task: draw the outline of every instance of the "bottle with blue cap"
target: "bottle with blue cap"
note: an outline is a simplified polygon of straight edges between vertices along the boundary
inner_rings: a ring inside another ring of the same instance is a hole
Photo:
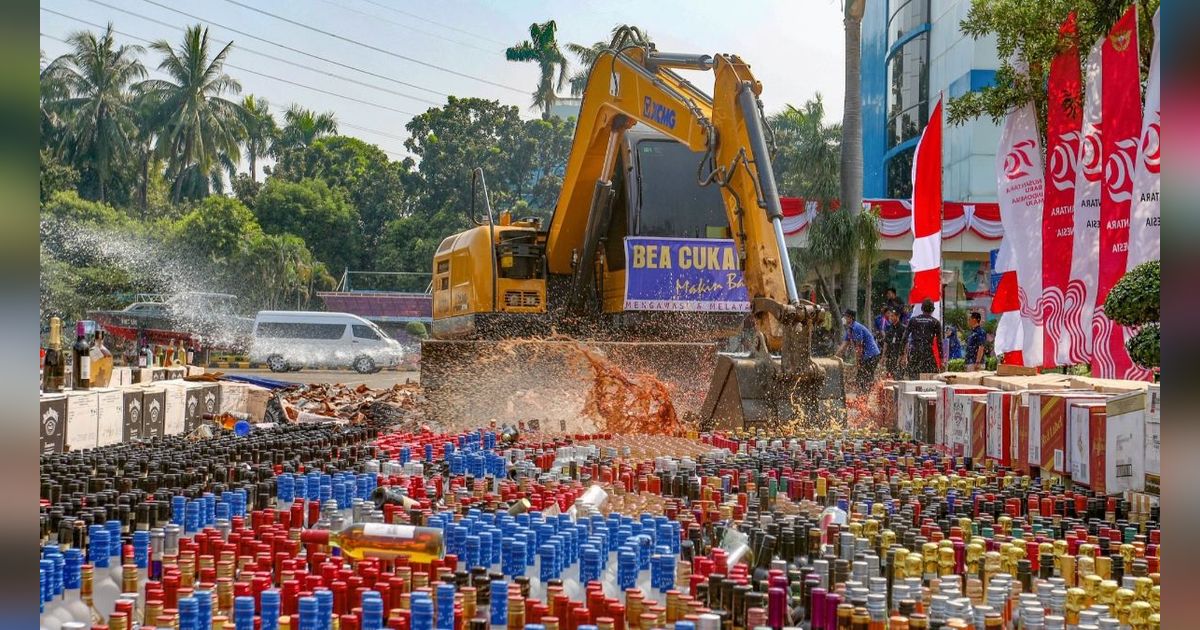
[[[383,626],[384,616],[384,608],[382,598],[379,592],[375,591],[364,591],[361,602],[362,612],[362,619],[361,630],[381,630]],[[416,611],[414,610],[413,626],[412,630],[416,630]],[[430,603],[430,616],[432,613],[432,606]],[[417,602],[412,602],[414,606]]]
[[[318,603],[316,597],[312,596],[305,596],[299,598],[297,606],[298,619],[294,626],[297,630],[320,630],[320,623],[318,611]],[[251,597],[251,606],[254,600]],[[365,625],[363,630],[366,630]]]
[[[280,592],[275,589],[266,589],[260,595],[260,630],[279,630],[279,620],[281,609],[281,603]]]

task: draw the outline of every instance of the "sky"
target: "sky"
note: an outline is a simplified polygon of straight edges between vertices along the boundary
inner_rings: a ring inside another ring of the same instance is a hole
[[[445,102],[445,95],[485,98],[520,107],[523,118],[537,117],[529,102],[538,74],[536,64],[505,61],[503,49],[527,38],[530,23],[556,20],[559,45],[609,40],[611,28],[619,24],[637,25],[650,35],[661,51],[696,53],[735,53],[748,62],[763,85],[762,99],[768,113],[822,94],[829,122],[840,121],[844,94],[843,35],[840,0],[749,0],[733,3],[704,0],[523,0],[448,0],[420,2],[383,0],[41,0],[40,45],[48,60],[68,51],[68,34],[112,23],[120,42],[142,45],[162,38],[177,46],[184,28],[199,22],[208,26],[211,39],[234,42],[225,70],[242,84],[242,93],[267,98],[278,119],[290,103],[336,114],[340,132],[379,145],[393,160],[405,157],[406,124],[412,116]],[[711,77],[689,71],[687,77],[711,93]],[[141,59],[154,76],[159,55],[149,50]]]

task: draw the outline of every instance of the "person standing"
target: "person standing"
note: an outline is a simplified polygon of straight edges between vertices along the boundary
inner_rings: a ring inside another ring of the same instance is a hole
[[[953,325],[945,325],[945,334],[946,342],[944,355],[948,361],[954,359],[965,359],[966,355],[964,353],[961,341],[958,332],[957,327]]]
[[[885,316],[888,323],[884,330],[883,345],[883,352],[886,373],[894,379],[903,378],[901,359],[904,349],[905,325],[900,319],[899,312],[894,307],[887,307]]]
[[[940,346],[942,325],[940,321],[933,316],[934,302],[926,297],[921,304],[921,314],[910,317],[905,333],[905,357],[912,376],[918,378],[920,374],[939,372],[941,365]]]
[[[861,323],[856,321],[856,311],[852,309],[847,309],[843,318],[843,323],[846,329],[845,336],[842,343],[838,348],[837,355],[841,356],[847,350],[852,350],[856,360],[857,370],[856,375],[859,388],[861,392],[866,392],[869,388],[881,353],[874,337],[868,329]]]
[[[982,315],[977,312],[972,312],[969,316],[969,323],[971,330],[968,336],[966,350],[967,371],[975,371],[981,369],[985,364],[985,360],[987,341],[987,334],[982,324]]]

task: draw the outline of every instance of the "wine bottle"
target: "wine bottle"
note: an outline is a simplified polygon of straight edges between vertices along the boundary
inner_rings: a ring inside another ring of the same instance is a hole
[[[301,543],[331,546],[340,549],[342,555],[357,560],[370,557],[388,560],[406,556],[411,563],[426,564],[444,557],[445,547],[442,530],[437,528],[377,523],[356,523],[338,532],[323,530],[306,530],[301,533]]]
[[[73,359],[74,389],[87,390],[91,385],[91,344],[88,342],[84,323],[80,320],[76,325],[76,332],[77,338],[72,348],[74,355]]]
[[[50,326],[43,371],[43,391],[47,393],[57,393],[62,391],[64,383],[64,365],[65,361],[63,353],[61,335],[61,319],[55,316],[50,318]]]

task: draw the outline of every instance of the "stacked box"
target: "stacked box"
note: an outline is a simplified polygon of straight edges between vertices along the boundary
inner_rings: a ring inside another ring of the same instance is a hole
[[[103,446],[120,443],[123,438],[123,390],[115,387],[95,388],[97,396],[97,446]]]
[[[969,403],[961,401],[958,411],[963,417],[957,419],[951,416],[955,413],[954,402],[955,397],[976,394],[985,394],[993,389],[979,386],[967,385],[945,385],[937,391],[936,425],[935,432],[936,438],[933,442],[940,445],[951,447],[951,432],[954,432],[953,438],[955,444],[961,444],[964,452],[970,436],[968,426],[970,411]],[[960,422],[957,426],[951,426],[951,422]]]
[[[98,414],[98,396],[96,392],[91,390],[67,392],[65,443],[64,450],[69,451],[75,451],[95,448],[97,444]]]
[[[63,453],[65,440],[66,410],[66,395],[61,393],[55,394],[41,394],[40,401],[39,423],[40,427],[39,454],[44,455]]]
[[[167,436],[180,434],[185,431],[186,423],[185,389],[181,382],[162,381],[157,383],[165,392],[163,412],[163,435]]]
[[[219,413],[245,413],[247,408],[247,393],[249,386],[248,384],[222,381],[218,383],[218,389]]]
[[[953,456],[960,457],[971,455],[973,448],[973,404],[977,401],[986,402],[986,395],[954,392],[949,396],[949,410],[944,423],[944,444]]]
[[[143,419],[142,432],[142,438],[148,438],[162,437],[166,435],[166,410],[167,406],[166,397],[166,389],[158,386],[143,387],[142,394],[142,415]]]
[[[1072,404],[1070,412],[1070,468],[1073,482],[1084,486],[1100,494],[1119,494],[1129,491],[1140,492],[1144,485],[1144,416],[1146,397],[1144,392],[1137,391],[1113,397],[1103,402],[1080,403]]]
[[[987,393],[986,414],[985,459],[1007,468],[1012,466],[1013,424],[1014,414],[1012,405],[1017,396],[1012,392],[1004,391],[996,391]]]
[[[1145,493],[1155,496],[1160,496],[1160,463],[1161,459],[1160,440],[1161,403],[1159,384],[1153,384],[1148,387],[1145,416],[1145,448],[1144,457],[1145,479]]]
[[[219,387],[216,383],[204,382],[183,382],[185,399],[184,433],[190,433],[203,422],[203,414],[207,413],[216,415],[219,411]]]
[[[973,462],[977,465],[982,466],[986,458],[987,432],[987,396],[972,396],[971,421],[970,425],[971,433],[971,448],[969,452]]]
[[[132,387],[123,389],[122,413],[123,419],[122,440],[126,442],[136,441],[143,437],[143,414],[144,408],[143,399],[145,390],[142,388]]]
[[[1031,461],[1031,465],[1039,466],[1041,474],[1061,477],[1069,474],[1067,463],[1067,449],[1069,408],[1072,404],[1103,400],[1106,396],[1099,394],[1089,394],[1074,392],[1055,392],[1039,394],[1038,421],[1039,458],[1037,463]],[[1033,408],[1031,403],[1031,425],[1033,416]]]
[[[936,424],[937,394],[933,392],[923,392],[917,394],[914,410],[914,430],[913,439],[919,443],[930,444],[934,443],[934,437],[936,433]]]

